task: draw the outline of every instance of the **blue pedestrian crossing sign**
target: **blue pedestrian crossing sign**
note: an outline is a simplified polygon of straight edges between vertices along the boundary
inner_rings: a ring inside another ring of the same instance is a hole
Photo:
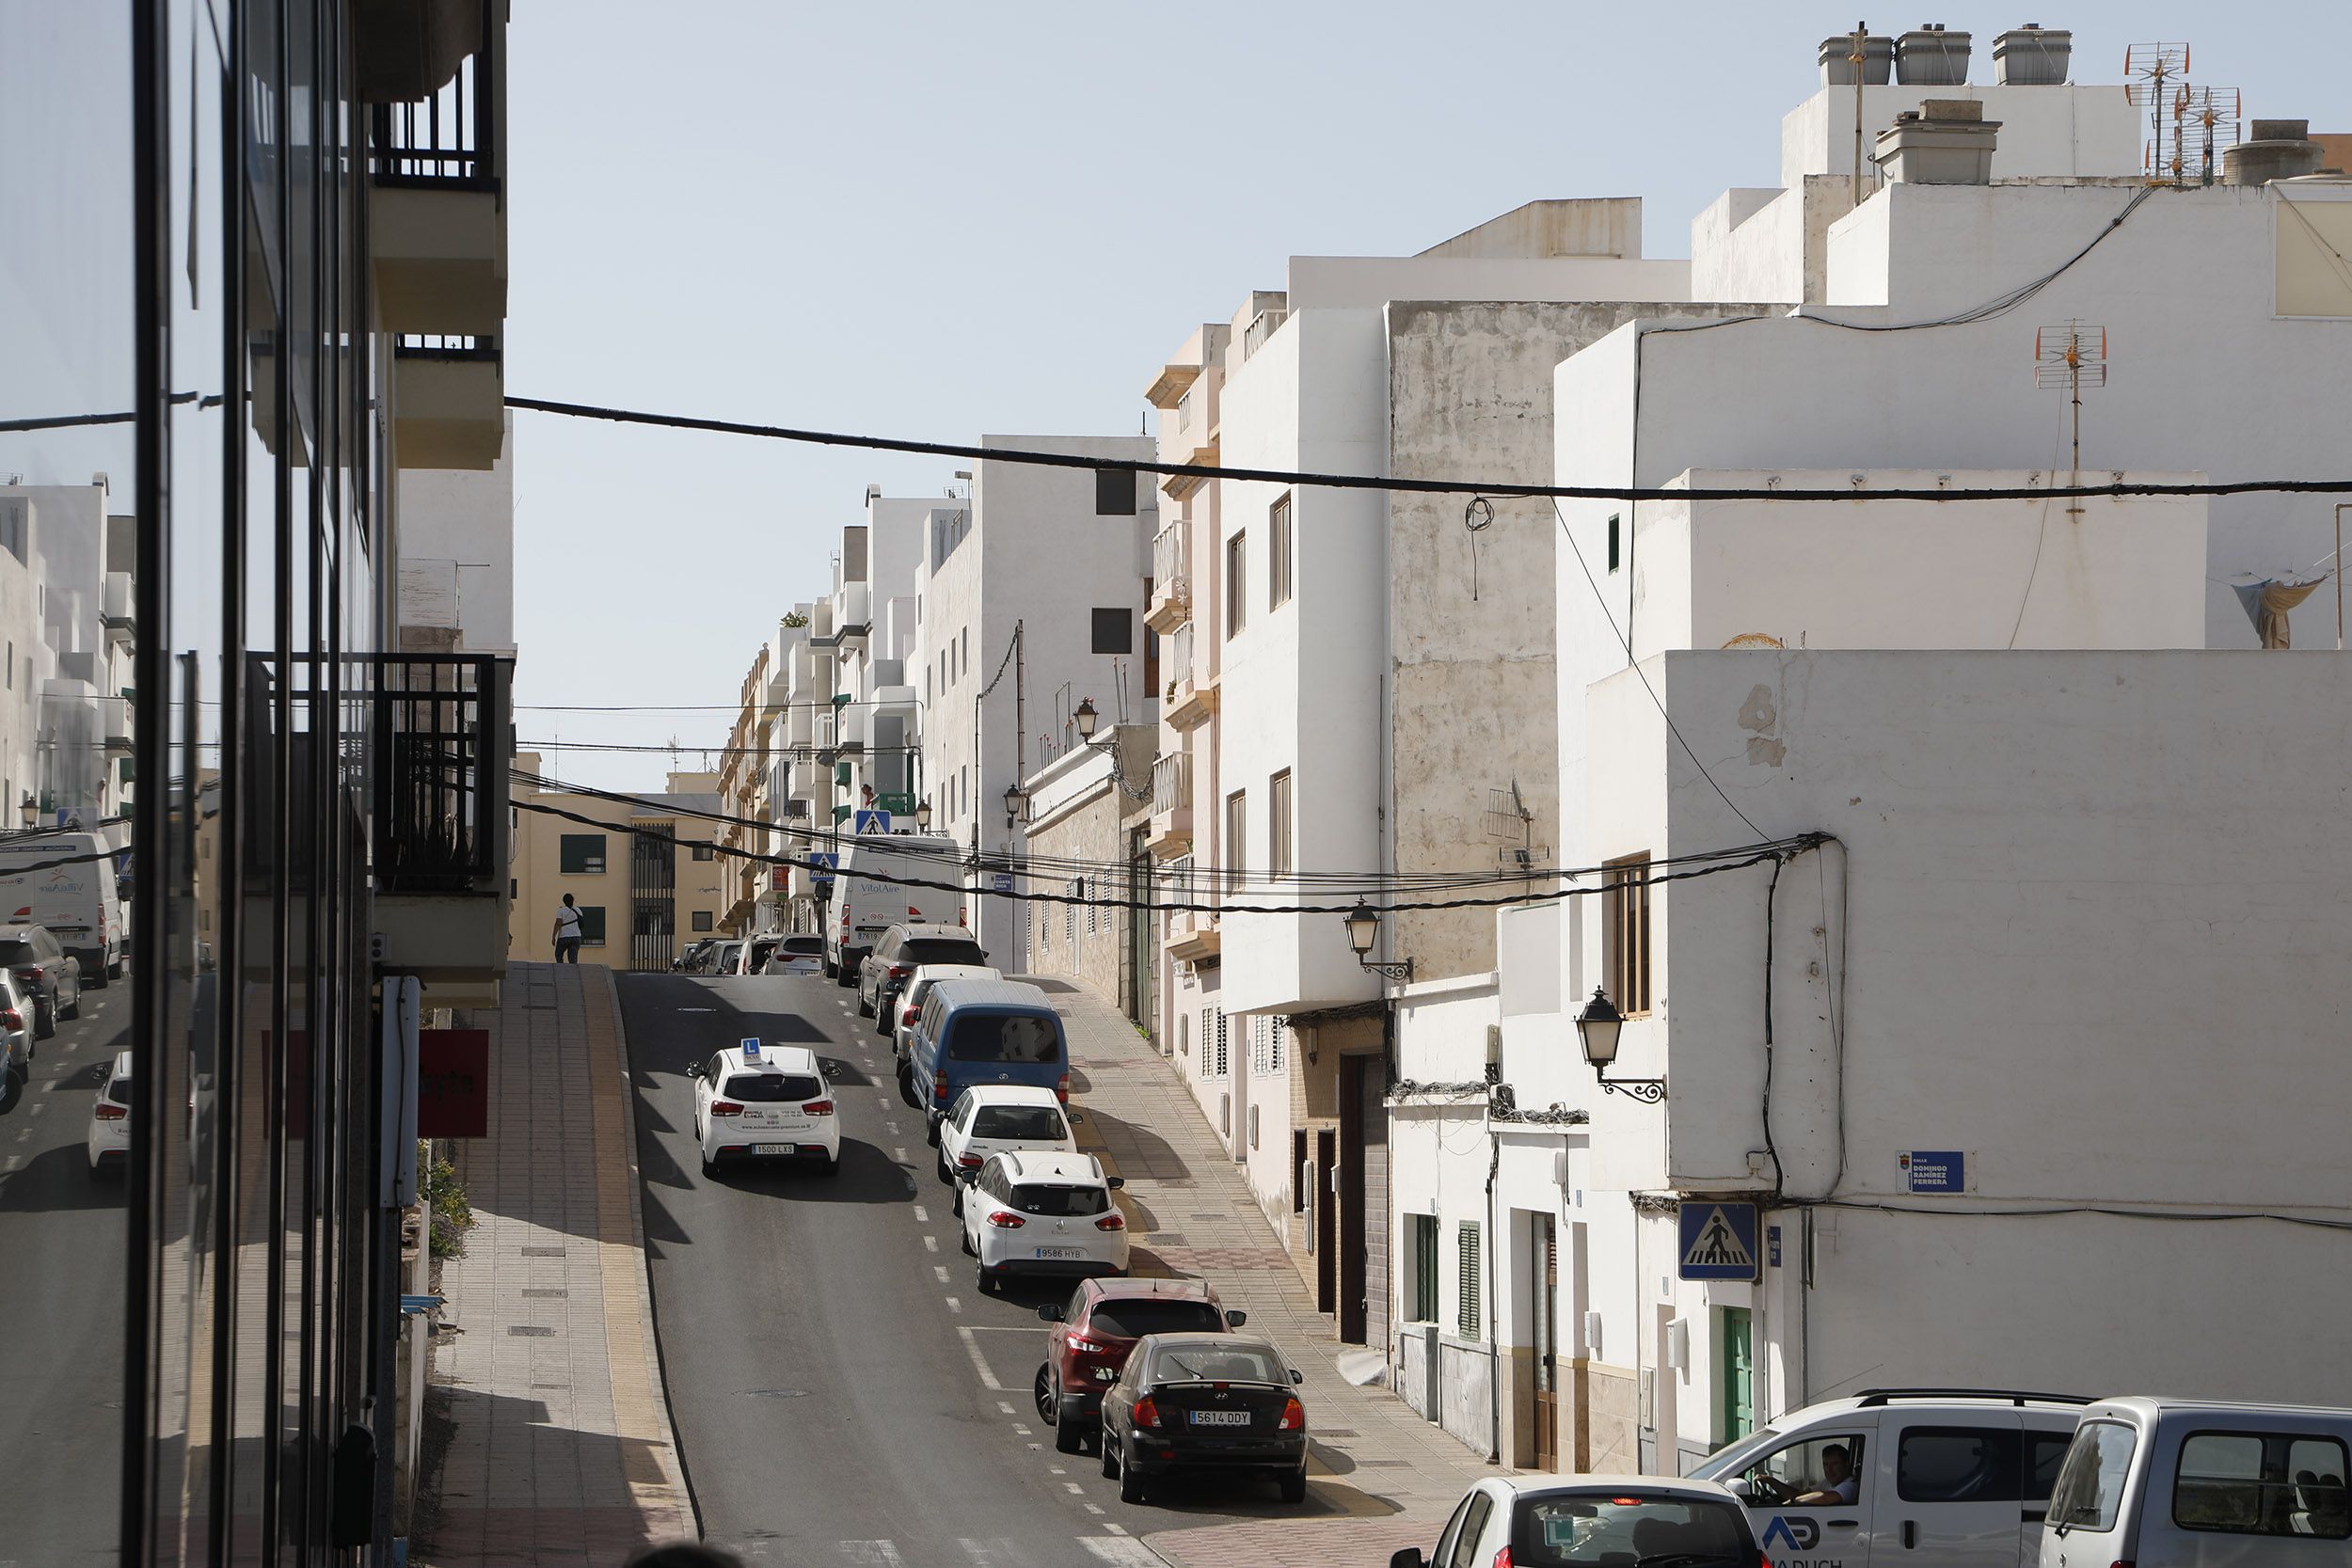
[[[883,810],[858,809],[853,814],[853,834],[858,835],[872,833],[888,833],[891,830],[891,814]]]
[[[812,882],[829,883],[834,879],[834,874],[838,864],[838,853],[830,851],[812,851],[808,858]]]
[[[1680,1202],[1678,1212],[1678,1277],[1685,1280],[1754,1281],[1758,1278],[1758,1209],[1755,1203],[1699,1200]]]

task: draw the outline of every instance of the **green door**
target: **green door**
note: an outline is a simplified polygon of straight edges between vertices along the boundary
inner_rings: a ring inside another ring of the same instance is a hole
[[[1748,1308],[1725,1307],[1717,1309],[1716,1346],[1718,1405],[1715,1435],[1719,1446],[1738,1440],[1754,1431],[1754,1370],[1751,1315]]]

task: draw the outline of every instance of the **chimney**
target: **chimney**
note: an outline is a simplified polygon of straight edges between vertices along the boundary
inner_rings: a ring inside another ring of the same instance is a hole
[[[1971,35],[1966,32],[1948,32],[1941,22],[1904,33],[1897,43],[1897,81],[1906,86],[1954,86],[1966,84],[1971,49]]]
[[[2318,173],[2324,161],[2324,148],[2309,138],[2307,119],[2255,119],[2250,122],[2250,137],[2223,150],[2224,183],[2238,185],[2260,185],[2273,181]]]
[[[2065,29],[2047,29],[2035,22],[1997,35],[1993,49],[1996,83],[2005,86],[2063,85],[2068,78],[2071,62],[2072,32]]]
[[[1900,113],[1894,126],[1878,135],[1874,158],[1892,182],[1928,184],[1989,184],[1999,122],[1983,119],[1983,103],[1973,100],[1929,100],[1918,110]]]

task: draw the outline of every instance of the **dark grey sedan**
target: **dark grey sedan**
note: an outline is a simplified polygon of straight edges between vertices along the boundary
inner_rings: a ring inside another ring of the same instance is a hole
[[[1101,1402],[1103,1474],[1118,1480],[1122,1502],[1142,1502],[1155,1481],[1174,1475],[1210,1472],[1253,1475],[1274,1480],[1284,1503],[1305,1500],[1309,1436],[1305,1411],[1295,1386],[1303,1380],[1270,1342],[1241,1335],[1160,1334],[1142,1337]]]

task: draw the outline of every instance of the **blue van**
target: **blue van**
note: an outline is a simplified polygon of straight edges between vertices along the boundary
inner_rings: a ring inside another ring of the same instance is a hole
[[[915,1102],[926,1107],[928,1140],[936,1146],[945,1112],[967,1087],[1001,1085],[1052,1088],[1067,1105],[1070,1081],[1068,1053],[1062,1022],[1044,992],[1035,985],[1000,979],[944,979],[931,986],[910,1042],[908,1070]]]

